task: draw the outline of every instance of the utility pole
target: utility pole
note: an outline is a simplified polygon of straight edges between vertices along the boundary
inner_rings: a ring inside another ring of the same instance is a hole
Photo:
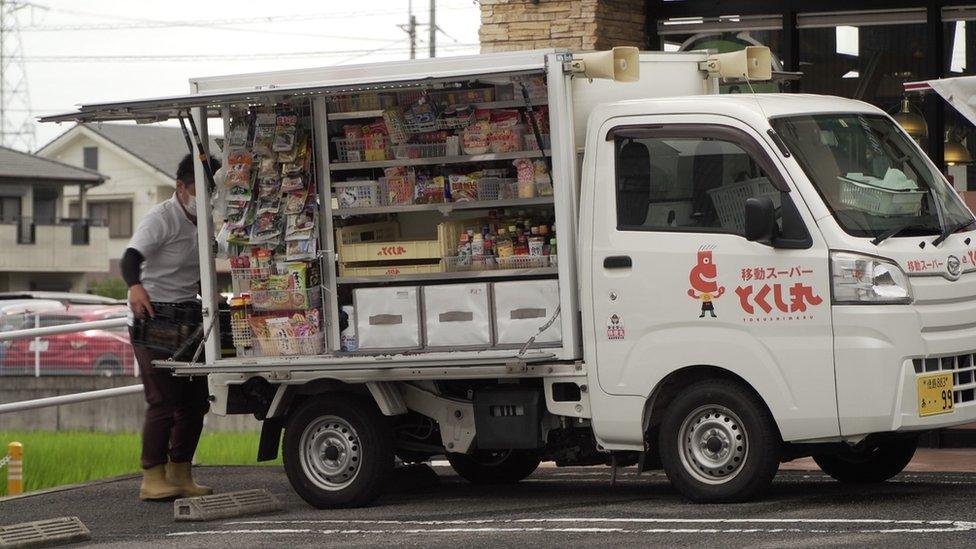
[[[398,27],[408,33],[410,45],[410,59],[416,59],[416,51],[417,33],[416,29],[417,25],[416,16],[413,15],[412,10],[412,0],[408,4],[408,24],[404,25],[398,25]]]
[[[429,22],[428,26],[429,34],[429,58],[436,58],[436,35],[437,31],[436,20],[436,0],[429,0]]]
[[[30,103],[30,99],[21,43],[19,20],[16,12],[24,8],[34,8],[32,4],[15,0],[0,0],[0,145],[29,151],[33,149],[35,136]]]

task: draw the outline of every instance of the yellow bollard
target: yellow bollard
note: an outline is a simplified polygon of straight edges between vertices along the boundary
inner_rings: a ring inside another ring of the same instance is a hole
[[[19,442],[12,442],[8,444],[8,454],[10,460],[7,466],[8,471],[7,482],[7,496],[22,495],[23,487],[23,445]]]

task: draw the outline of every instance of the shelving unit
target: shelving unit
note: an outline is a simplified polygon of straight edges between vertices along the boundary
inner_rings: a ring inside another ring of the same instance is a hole
[[[378,118],[383,116],[384,109],[371,110],[353,111],[328,113],[328,121],[354,120],[368,118]],[[526,103],[522,100],[510,100],[506,101],[482,102],[467,104],[474,108],[489,109],[497,109],[520,108],[525,107]],[[530,100],[533,107],[541,106],[549,104],[546,99]]]
[[[476,155],[466,155],[409,159],[398,159],[379,161],[333,163],[328,167],[332,172],[371,169],[379,169],[392,167],[458,164],[520,159],[525,158],[542,158],[544,154],[537,150],[532,151],[519,151],[508,153],[491,153]],[[551,150],[544,150],[545,156],[551,154]]]
[[[421,204],[355,208],[342,208],[333,210],[334,215],[340,217],[346,217],[362,215],[432,211],[440,211],[446,215],[455,210],[486,210],[511,207],[531,207],[555,204],[553,195],[540,197],[519,199],[509,199],[486,201],[475,201]]]
[[[549,276],[558,274],[557,267],[553,267],[497,270],[450,272],[429,273],[421,274],[402,274],[395,277],[396,282],[438,281],[451,280],[491,279],[520,277]],[[359,284],[392,282],[391,277],[385,276],[374,276],[370,277],[340,277],[336,280],[341,284]]]

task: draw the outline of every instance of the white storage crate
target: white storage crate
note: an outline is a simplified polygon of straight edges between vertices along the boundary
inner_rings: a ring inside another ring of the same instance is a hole
[[[426,347],[487,347],[491,345],[491,332],[489,290],[487,282],[486,283],[462,284],[427,286],[423,287],[426,336]]]
[[[383,199],[385,192],[380,182],[371,180],[364,180],[362,181],[355,181],[337,182],[333,183],[338,204],[338,209],[350,209],[376,207],[385,205]]]
[[[493,284],[493,303],[495,323],[495,344],[499,346],[521,346],[552,318],[559,304],[558,280],[535,280],[526,281],[497,282]],[[561,323],[558,318],[550,327],[536,337],[535,344],[553,344],[561,341]]]
[[[715,207],[721,226],[726,229],[730,229],[740,233],[744,231],[745,219],[745,203],[748,198],[759,197],[770,197],[777,209],[780,205],[780,193],[765,176],[739,182],[727,184],[707,191]]]
[[[393,287],[389,288],[356,288],[353,293],[359,350],[383,350],[419,348],[421,344],[420,327],[419,292],[417,287]]]
[[[838,177],[841,183],[840,190],[840,199],[841,203],[861,211],[880,216],[894,216],[917,215],[921,208],[923,198],[928,193],[918,190],[893,190],[870,184],[878,179],[868,177],[863,177],[859,180],[853,178],[854,174],[849,174],[848,177]]]

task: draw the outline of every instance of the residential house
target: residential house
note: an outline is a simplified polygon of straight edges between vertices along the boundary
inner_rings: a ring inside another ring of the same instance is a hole
[[[61,215],[67,189],[83,201],[87,193],[103,184],[107,179],[96,171],[81,168],[7,148],[0,147],[0,291],[30,290],[83,291],[88,273],[104,273],[108,272],[107,250],[109,239],[109,229],[83,218],[68,218]]]
[[[70,190],[66,192],[61,212],[67,217],[78,216],[84,213],[93,220],[99,220],[109,228],[109,242],[105,258],[109,263],[109,270],[106,276],[120,277],[119,261],[138,222],[154,205],[170,198],[175,190],[175,180],[178,163],[189,152],[181,128],[156,125],[141,125],[101,123],[75,125],[39,150],[37,155],[105,174],[109,179],[106,183],[88,192],[86,213],[82,210],[80,193]],[[211,151],[219,151],[215,141],[211,141]]]

